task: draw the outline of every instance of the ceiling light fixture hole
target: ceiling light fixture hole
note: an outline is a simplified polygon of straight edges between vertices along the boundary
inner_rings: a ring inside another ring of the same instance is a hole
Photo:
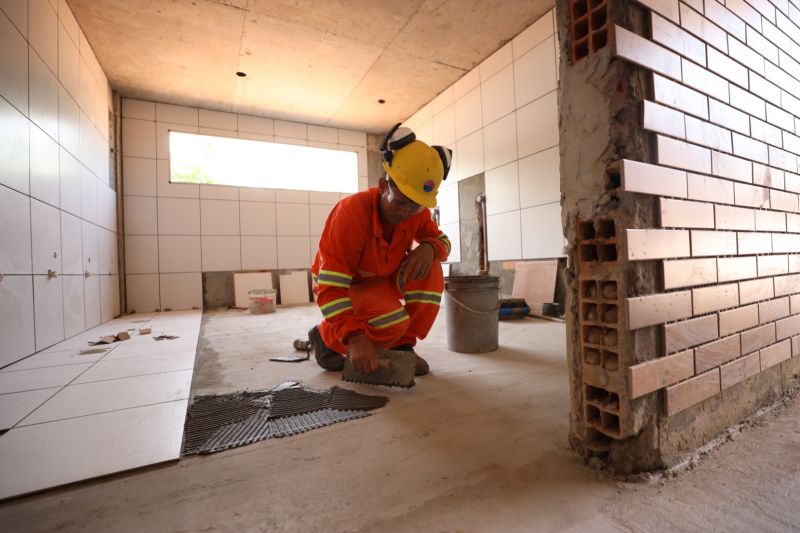
[[[386,102],[385,99],[379,99],[378,102],[380,104],[384,104]]]
[[[246,77],[247,75],[246,73],[239,71],[237,73],[236,71],[236,76],[241,77]]]

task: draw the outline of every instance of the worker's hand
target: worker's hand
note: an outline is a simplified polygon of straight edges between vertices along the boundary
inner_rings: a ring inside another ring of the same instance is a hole
[[[362,373],[370,373],[375,372],[379,368],[377,355],[375,347],[362,331],[351,336],[348,341],[349,349],[349,354],[351,363],[356,370]]]
[[[417,248],[410,252],[401,266],[401,271],[404,270],[405,276],[404,282],[424,279],[429,273],[435,257],[435,253],[433,245],[427,242],[423,242]]]

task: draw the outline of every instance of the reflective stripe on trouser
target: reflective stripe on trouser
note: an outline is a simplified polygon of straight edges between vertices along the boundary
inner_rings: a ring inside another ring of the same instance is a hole
[[[428,276],[424,280],[410,281],[405,284],[405,306],[400,301],[404,296],[398,289],[396,283],[396,275],[384,278],[372,278],[352,284],[348,293],[352,303],[354,313],[367,323],[366,335],[377,345],[386,348],[403,344],[415,345],[418,339],[425,338],[433,324],[438,313],[439,307],[436,294],[440,300],[444,285],[444,279],[441,264],[435,260]],[[347,348],[340,340],[335,338],[327,322],[323,320],[319,328],[322,337],[327,346],[340,353],[347,353]]]

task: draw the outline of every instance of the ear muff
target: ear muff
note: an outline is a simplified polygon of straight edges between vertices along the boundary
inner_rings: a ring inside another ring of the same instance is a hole
[[[401,128],[401,123],[396,123],[386,135],[379,148],[381,150],[383,159],[390,167],[392,164],[393,156],[395,151],[404,147],[416,140],[414,132],[408,128]]]
[[[451,166],[452,155],[452,151],[448,148],[441,146],[436,145],[432,147],[439,155],[442,161],[443,167],[443,174],[442,181],[446,180]]]

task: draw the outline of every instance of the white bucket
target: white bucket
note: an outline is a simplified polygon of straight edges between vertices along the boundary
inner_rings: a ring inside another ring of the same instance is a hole
[[[276,297],[277,291],[273,289],[259,289],[248,291],[249,303],[249,309],[252,314],[262,314],[275,312],[276,308]]]

